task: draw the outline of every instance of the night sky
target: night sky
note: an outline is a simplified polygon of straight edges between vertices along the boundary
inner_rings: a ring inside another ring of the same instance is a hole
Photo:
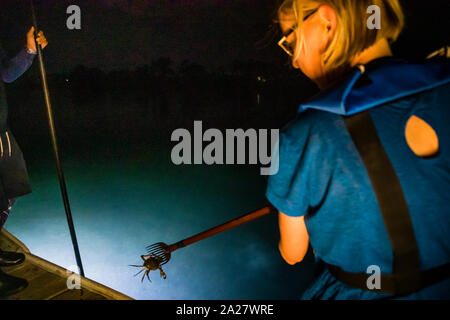
[[[256,43],[264,39],[271,24],[271,19],[274,8],[273,1],[264,0],[224,1],[199,0],[195,1],[148,1],[144,0],[130,1],[111,0],[107,1],[72,1],[51,0],[47,1],[36,1],[40,27],[46,32],[50,45],[46,51],[49,72],[68,71],[81,64],[91,67],[98,67],[107,71],[118,68],[130,68],[149,63],[154,58],[168,56],[177,62],[187,59],[208,66],[220,66],[236,59],[271,59],[270,49],[256,49]],[[0,9],[2,13],[2,39],[5,47],[13,48],[20,45],[20,35],[25,32],[25,26],[30,22],[28,1],[7,1],[3,1]],[[66,26],[66,7],[71,4],[78,4],[82,12],[82,30],[68,30]]]
[[[276,7],[277,0],[140,0],[38,0],[36,4],[40,27],[45,30],[50,43],[46,51],[47,66],[50,72],[66,72],[81,64],[90,67],[97,67],[107,71],[119,68],[129,69],[146,64],[161,56],[168,56],[177,62],[187,59],[211,67],[215,67],[228,64],[236,59],[241,60],[253,59],[269,61],[278,61],[284,57],[276,47],[276,38],[272,39],[274,32],[269,32]],[[407,16],[407,28],[394,49],[398,55],[417,58],[423,56],[442,45],[448,40],[447,14],[450,8],[450,3],[446,0],[421,1],[417,0],[403,1]],[[28,0],[3,0],[0,6],[0,39],[5,47],[13,51],[23,44],[23,36],[31,20]],[[66,25],[66,9],[71,3],[80,6],[82,13],[82,30],[67,30]]]

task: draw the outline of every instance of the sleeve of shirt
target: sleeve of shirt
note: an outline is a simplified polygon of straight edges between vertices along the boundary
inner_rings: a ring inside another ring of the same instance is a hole
[[[33,62],[35,55],[27,52],[26,48],[23,48],[14,58],[8,59],[3,49],[0,46],[0,76],[3,81],[7,83],[13,82],[29,69]]]
[[[276,209],[289,216],[296,217],[304,216],[308,212],[309,202],[308,178],[310,169],[310,162],[311,154],[308,150],[308,146],[310,139],[310,127],[306,121],[298,121],[301,119],[297,119],[281,131],[278,143],[278,171],[276,174],[269,176],[266,196],[269,201]]]

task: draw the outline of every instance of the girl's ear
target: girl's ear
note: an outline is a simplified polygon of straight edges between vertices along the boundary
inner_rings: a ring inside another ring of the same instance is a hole
[[[337,18],[336,13],[333,8],[327,5],[323,5],[319,7],[318,12],[319,15],[323,24],[323,26],[327,31],[329,35],[329,38],[333,36],[336,29],[337,23]]]

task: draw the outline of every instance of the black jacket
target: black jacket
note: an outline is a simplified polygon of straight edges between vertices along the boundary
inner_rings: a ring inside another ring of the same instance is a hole
[[[7,125],[8,104],[7,104],[4,83],[12,82],[22,75],[31,65],[35,55],[27,53],[26,49],[21,50],[14,58],[8,59],[0,46],[0,210],[5,210],[8,206],[8,199],[16,198],[31,192],[28,175],[22,153],[13,135]]]

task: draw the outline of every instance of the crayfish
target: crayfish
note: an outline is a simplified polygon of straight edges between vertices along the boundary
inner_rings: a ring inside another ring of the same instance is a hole
[[[146,275],[148,279],[151,283],[151,281],[149,277],[149,272],[152,271],[159,269],[160,273],[160,276],[164,279],[166,279],[166,275],[163,270],[161,266],[161,262],[163,262],[163,258],[157,255],[154,255],[151,254],[147,255],[140,255],[143,260],[143,265],[129,265],[131,266],[136,267],[140,267],[144,268],[134,275],[136,276],[139,274],[144,271],[141,282],[142,280],[142,283]]]

